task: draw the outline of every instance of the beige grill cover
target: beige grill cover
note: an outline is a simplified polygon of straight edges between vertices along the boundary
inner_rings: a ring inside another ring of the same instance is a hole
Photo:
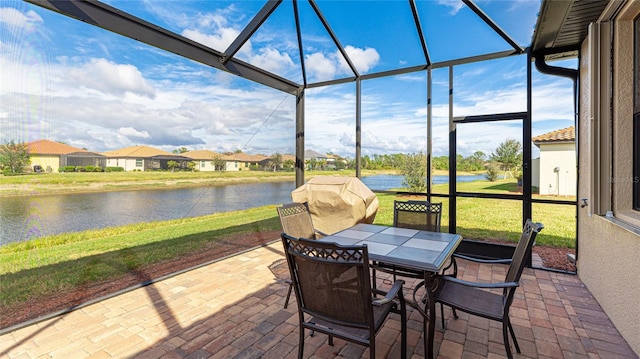
[[[331,234],[347,228],[359,223],[372,223],[379,207],[379,201],[374,193],[356,177],[330,176],[316,176],[303,185],[291,192],[292,201],[300,203],[307,202],[315,229]]]

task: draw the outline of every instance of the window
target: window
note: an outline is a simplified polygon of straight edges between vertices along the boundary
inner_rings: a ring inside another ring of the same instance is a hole
[[[136,159],[136,167],[142,167],[143,165],[143,160],[141,159]]]
[[[205,167],[205,161],[200,161],[200,167],[203,168]]]
[[[638,211],[640,211],[640,15],[634,21],[634,58],[633,62],[634,70],[634,97],[633,142],[633,208]]]

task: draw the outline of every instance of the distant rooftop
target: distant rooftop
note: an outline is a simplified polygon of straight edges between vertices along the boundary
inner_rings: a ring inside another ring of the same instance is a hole
[[[569,127],[565,128],[546,133],[535,137],[531,140],[535,143],[534,144],[538,145],[542,143],[559,142],[575,142],[575,129],[574,125]]]
[[[149,157],[161,155],[173,155],[172,153],[151,147],[147,146],[132,146],[124,148],[110,151],[103,152],[102,154],[109,157]]]
[[[74,147],[69,145],[57,142],[48,140],[39,140],[26,143],[26,146],[30,154],[51,155],[63,155],[73,153],[83,152],[88,153],[89,151],[79,148]]]

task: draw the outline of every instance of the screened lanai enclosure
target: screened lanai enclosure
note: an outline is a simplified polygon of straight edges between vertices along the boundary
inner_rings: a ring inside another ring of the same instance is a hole
[[[426,192],[388,191],[393,193],[419,195],[444,204],[443,228],[466,238],[460,250],[496,257],[509,256],[509,248],[474,241],[478,228],[489,227],[496,239],[517,235],[527,218],[547,224],[539,237],[547,236],[556,244],[576,248],[576,196],[556,196],[556,188],[539,187],[541,149],[532,142],[533,137],[575,125],[577,60],[579,45],[586,35],[570,25],[575,17],[588,24],[590,13],[599,14],[607,1],[565,1],[541,3],[537,1],[512,2],[436,1],[337,1],[161,2],[140,7],[129,1],[61,1],[29,0],[28,2],[86,23],[89,32],[97,27],[133,40],[139,50],[130,57],[145,57],[160,50],[203,65],[200,81],[207,81],[216,99],[232,98],[230,93],[215,92],[216,85],[241,79],[269,97],[261,111],[253,114],[261,119],[255,133],[266,132],[272,123],[286,123],[283,130],[267,136],[272,144],[255,148],[295,154],[295,187],[305,184],[305,149],[341,155],[355,159],[356,176],[361,177],[365,160],[385,154],[424,154]],[[462,181],[459,175],[461,159],[472,158],[486,165],[503,142],[513,140],[521,146],[521,161],[517,167],[498,171],[498,178],[513,179],[512,183],[496,182],[495,186],[477,188]],[[578,169],[564,166],[556,171],[557,185],[577,186],[564,178]],[[434,181],[435,162],[449,171],[442,183]],[[156,70],[175,77],[181,76],[179,67],[159,66]],[[486,224],[483,213],[497,213],[499,220]],[[567,239],[547,223],[561,223]],[[226,108],[217,108],[224,113],[235,110],[232,99]],[[199,131],[223,131],[214,124]],[[108,48],[109,40],[97,45]],[[277,139],[285,145],[277,148]]]

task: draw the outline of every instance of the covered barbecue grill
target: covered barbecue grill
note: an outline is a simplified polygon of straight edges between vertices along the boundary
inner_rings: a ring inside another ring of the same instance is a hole
[[[315,228],[326,233],[334,233],[359,223],[372,223],[379,207],[379,201],[375,194],[357,177],[327,176],[316,176],[303,185],[291,192],[292,201],[302,203],[307,201]]]

